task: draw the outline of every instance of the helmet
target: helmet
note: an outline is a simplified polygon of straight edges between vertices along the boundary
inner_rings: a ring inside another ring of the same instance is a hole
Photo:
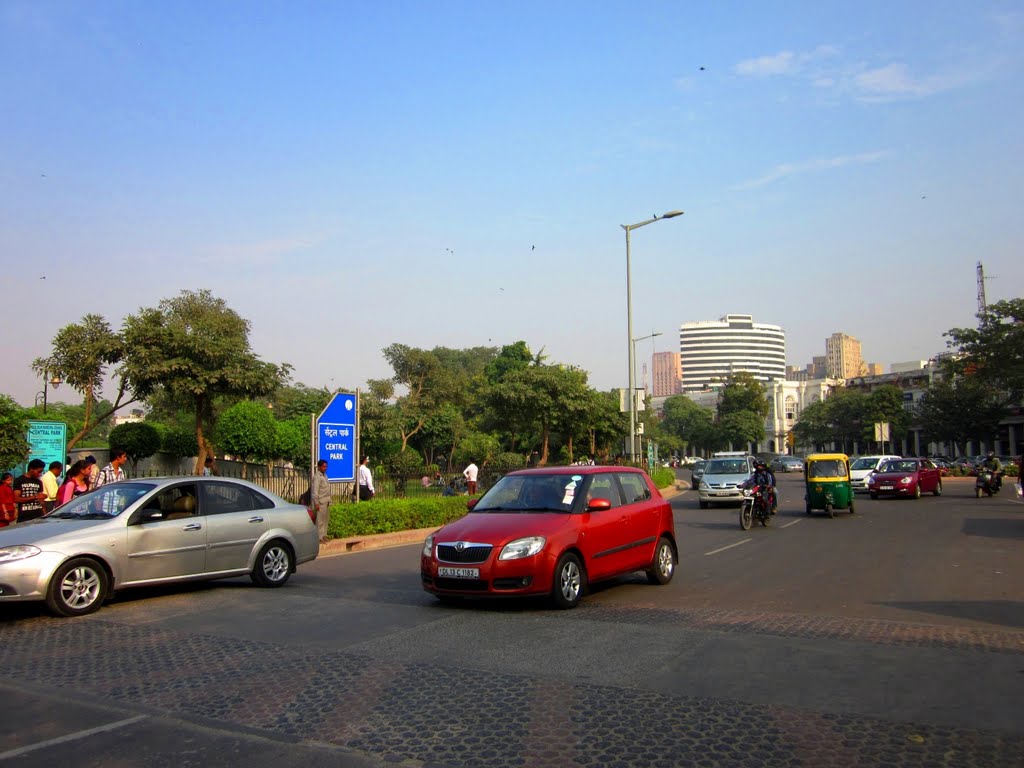
[[[766,464],[764,460],[762,459],[756,459],[754,464],[755,468],[765,468]]]

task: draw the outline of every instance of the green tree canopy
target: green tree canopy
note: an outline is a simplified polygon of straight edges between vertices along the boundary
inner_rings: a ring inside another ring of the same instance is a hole
[[[664,404],[661,421],[661,428],[681,440],[685,446],[696,448],[710,448],[706,441],[710,435],[710,429],[714,419],[714,412],[709,409],[699,405],[684,395],[676,395],[667,398]]]
[[[274,457],[278,447],[278,431],[275,420],[265,405],[251,401],[240,401],[228,409],[219,417],[215,430],[216,445],[224,452],[237,456],[243,461],[242,473],[243,479],[246,474],[245,462],[251,459],[268,460]]]
[[[134,385],[138,394],[144,396],[163,390],[171,400],[192,414],[199,449],[195,472],[200,473],[209,447],[204,431],[213,417],[214,402],[218,397],[241,398],[266,396],[277,389],[287,378],[289,367],[263,362],[252,352],[249,342],[249,323],[207,289],[196,291],[183,291],[178,297],[162,300],[157,308],[145,308],[125,319],[123,335],[126,348],[132,351],[122,362],[122,372]]]
[[[763,384],[756,379],[753,374],[746,371],[740,371],[729,376],[724,385],[719,392],[718,417],[722,418],[729,414],[744,411],[754,413],[763,422],[766,418],[770,409],[770,404]]]
[[[997,432],[999,423],[1006,413],[1003,393],[986,383],[976,376],[964,376],[950,375],[933,381],[919,403],[918,413],[926,438],[931,441],[951,443],[959,453],[963,453],[967,441],[991,441]]]
[[[980,325],[976,328],[953,328],[944,335],[950,337],[948,344],[955,353],[947,363],[955,373],[976,375],[995,392],[1002,391],[1005,403],[1020,403],[1024,397],[1024,298],[998,301],[988,306],[985,313],[979,315]]]
[[[109,435],[110,449],[124,449],[132,465],[132,474],[137,475],[137,465],[139,461],[154,455],[161,447],[161,435],[159,431],[154,425],[141,421],[121,424],[112,428]]]
[[[28,456],[30,449],[27,437],[29,419],[24,409],[20,406],[8,395],[0,395],[0,467],[7,470],[25,461]]]

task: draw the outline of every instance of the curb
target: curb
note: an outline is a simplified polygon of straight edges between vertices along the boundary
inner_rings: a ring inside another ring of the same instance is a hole
[[[425,528],[379,534],[373,534],[335,539],[331,539],[320,545],[318,557],[335,556],[358,552],[374,550],[423,542],[427,536],[436,531],[438,527]],[[688,489],[689,485],[683,481],[677,481],[673,487],[661,489],[662,497],[669,499]]]

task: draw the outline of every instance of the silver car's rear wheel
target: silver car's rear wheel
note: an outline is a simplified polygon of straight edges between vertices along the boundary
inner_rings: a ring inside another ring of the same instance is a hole
[[[100,609],[107,594],[109,580],[105,569],[97,562],[88,558],[77,558],[68,561],[59,567],[52,577],[47,592],[46,603],[49,609],[57,615],[66,617],[86,615]]]
[[[264,587],[280,587],[286,583],[294,569],[294,557],[289,546],[283,541],[272,541],[264,546],[257,557],[254,569],[251,578],[258,585]]]

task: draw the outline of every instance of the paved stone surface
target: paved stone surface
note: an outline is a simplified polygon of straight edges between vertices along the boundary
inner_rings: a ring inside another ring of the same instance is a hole
[[[67,622],[38,617],[0,628],[6,679],[84,694],[95,700],[158,711],[196,722],[223,724],[376,755],[384,759],[433,766],[530,766],[560,768],[567,766],[842,766],[1024,766],[1024,735],[851,716],[606,685],[571,684],[523,674],[504,674],[452,665],[388,661],[365,654],[184,633],[154,626],[131,626],[99,618]],[[569,629],[583,621],[698,623],[733,632],[781,631],[812,636],[844,634],[839,622],[723,611],[664,612],[653,609],[628,611],[598,607],[553,615]],[[974,653],[1021,654],[1020,634],[966,631],[936,634],[933,628],[893,625],[862,631],[862,641],[935,642]],[[553,652],[573,653],[570,642]]]

